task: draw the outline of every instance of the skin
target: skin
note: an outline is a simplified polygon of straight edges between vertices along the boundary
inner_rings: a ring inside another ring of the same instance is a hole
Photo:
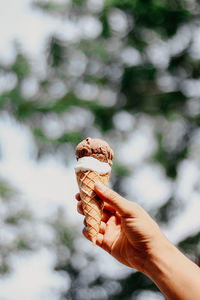
[[[123,264],[138,270],[151,278],[167,298],[169,300],[200,300],[200,268],[196,265],[185,256],[173,245],[170,242],[162,232],[156,222],[148,215],[144,209],[134,202],[129,201],[110,189],[98,182],[95,186],[95,190],[97,194],[104,202],[104,210],[99,233],[97,239],[97,244]],[[76,199],[78,200],[77,209],[80,214],[84,215],[81,201],[80,194],[76,194]],[[83,235],[88,239],[86,223],[84,219]]]

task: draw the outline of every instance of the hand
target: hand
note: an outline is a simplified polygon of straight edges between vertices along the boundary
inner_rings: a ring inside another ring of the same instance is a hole
[[[115,192],[101,184],[95,184],[95,191],[100,199],[104,200],[104,206],[103,215],[100,227],[100,231],[97,238],[97,245],[104,249],[119,261],[124,264],[145,273],[145,264],[156,246],[164,236],[158,226],[148,214],[137,204],[125,199]],[[75,198],[79,201],[77,206],[79,213],[84,214],[81,201],[80,194],[77,194]],[[87,231],[87,227],[83,227],[83,233],[87,239],[88,238]],[[85,226],[87,225],[84,219]]]

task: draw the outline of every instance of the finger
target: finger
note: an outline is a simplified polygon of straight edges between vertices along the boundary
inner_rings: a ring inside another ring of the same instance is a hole
[[[97,236],[96,244],[102,248],[109,253],[110,253],[111,249],[110,244],[110,240],[114,239],[113,238],[113,232],[115,232],[115,230],[114,229],[117,223],[116,223],[117,221],[114,215],[109,219],[109,224],[110,224],[108,229],[105,233],[105,230],[103,234],[103,232],[99,232]]]
[[[99,233],[104,234],[106,230],[106,223],[102,221],[101,221]]]
[[[80,214],[84,215],[83,206],[82,208],[82,204],[83,203],[79,202],[77,204],[77,210]]]
[[[103,234],[105,233],[106,227],[106,223],[101,221],[100,226],[99,232]],[[86,219],[85,217],[83,223],[86,228],[87,226],[87,224]]]
[[[98,233],[96,243],[98,246],[102,246],[103,238],[104,232],[105,234],[106,224],[103,222],[101,222],[100,228],[100,232]],[[83,235],[89,240],[90,240],[88,232],[88,228],[89,227],[85,226],[82,231]],[[86,225],[85,218],[84,220],[84,225]]]
[[[96,243],[99,247],[102,247],[103,243],[104,235],[100,233],[98,233]]]
[[[134,215],[134,203],[122,197],[117,193],[104,185],[101,183],[99,182],[95,184],[95,191],[99,198],[101,199],[113,207],[118,212],[119,212],[122,217],[133,217]]]
[[[85,227],[87,226],[86,219],[87,218],[84,218],[83,223]]]
[[[87,226],[83,228],[82,232],[85,237],[91,242],[92,242],[89,236],[88,227]]]
[[[80,193],[77,193],[75,196],[76,200],[81,201]]]
[[[112,206],[106,203],[104,203],[104,208],[103,206],[104,210],[108,211],[112,213],[115,213],[116,211]]]
[[[82,232],[85,237],[89,240],[88,229],[87,225],[86,227],[83,228]]]
[[[111,213],[105,210],[103,210],[101,221],[105,222],[106,223],[112,215]]]

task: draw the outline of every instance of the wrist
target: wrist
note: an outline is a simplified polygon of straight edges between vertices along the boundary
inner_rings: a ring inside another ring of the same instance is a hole
[[[155,276],[157,278],[159,273],[161,276],[162,271],[162,267],[170,256],[173,256],[173,253],[176,249],[173,244],[171,244],[169,240],[165,237],[163,233],[161,233],[155,240],[152,244],[149,250],[148,256],[145,261],[143,268],[143,270],[144,274],[151,278],[154,281]]]

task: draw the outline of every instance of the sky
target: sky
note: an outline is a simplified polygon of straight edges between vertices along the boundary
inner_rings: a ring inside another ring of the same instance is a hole
[[[42,40],[50,30],[53,30],[54,24],[49,21],[43,21],[42,17],[31,9],[29,0],[21,0],[15,1],[9,0],[4,2],[1,8],[0,15],[1,23],[0,32],[1,36],[0,57],[3,61],[12,61],[14,53],[13,45],[13,41],[18,41],[22,43],[24,49],[33,54],[38,54],[41,50],[42,46]]]
[[[38,57],[43,56],[45,49],[45,44],[49,35],[54,33],[61,38],[70,41],[78,41],[82,35],[83,36],[93,39],[102,31],[101,24],[95,17],[87,16],[80,18],[79,23],[78,24],[67,19],[56,18],[46,14],[37,9],[33,9],[30,3],[33,1],[27,0],[20,0],[16,1],[8,0],[3,3],[1,8],[0,15],[1,24],[0,29],[1,40],[0,53],[0,61],[9,62],[13,60],[14,50],[13,45],[13,41],[18,41],[22,47],[22,49],[35,59],[38,61]],[[93,7],[101,8],[102,1],[88,0],[89,6],[91,1]],[[55,2],[63,2],[67,3],[67,0],[55,0]]]
[[[0,112],[0,143],[1,149],[0,176],[8,180],[19,189],[28,206],[40,217],[50,216],[58,205],[62,205],[68,214],[71,222],[80,226],[82,231],[82,217],[76,212],[76,202],[73,197],[78,190],[74,172],[75,158],[68,167],[64,166],[61,161],[50,155],[46,156],[41,162],[34,161],[35,144],[30,130],[13,119],[5,112]],[[44,44],[50,33],[56,32],[67,39],[78,38],[80,33],[73,25],[55,18],[48,17],[30,8],[28,0],[6,0],[1,7],[0,14],[1,25],[0,30],[1,41],[0,50],[0,61],[8,62],[12,61],[14,53],[13,46],[13,41],[18,40],[26,52],[36,59],[45,52]],[[54,255],[43,248],[35,253],[13,261],[14,272],[11,276],[0,281],[0,300],[42,300],[49,299],[50,287],[54,287],[62,290],[67,283],[67,279],[53,273]],[[199,169],[193,160],[188,159],[181,164],[180,169],[181,176],[177,179],[178,187],[176,192],[184,208],[182,214],[178,215],[168,228],[162,228],[173,243],[185,236],[198,230],[200,225],[199,213],[200,209],[199,195],[195,190],[195,185],[200,178]],[[138,195],[138,202],[147,209],[153,208],[160,203],[165,203],[173,184],[165,176],[163,169],[158,166],[145,164],[124,185],[128,187],[132,186],[133,191]],[[153,141],[151,129],[147,124],[142,124],[129,141],[119,152],[125,163],[131,158],[133,166],[138,164],[154,151],[155,147],[153,142],[149,147],[149,141]],[[105,256],[103,268],[112,274],[129,272]],[[82,26],[85,34],[94,37],[96,33],[86,26]],[[134,149],[134,154],[123,155],[130,149]],[[149,295],[148,299],[156,300],[155,295]],[[94,20],[90,20],[93,25],[100,26]],[[51,300],[56,299],[57,295],[51,295]],[[124,126],[129,126],[128,120]],[[82,25],[86,24],[82,19]]]

